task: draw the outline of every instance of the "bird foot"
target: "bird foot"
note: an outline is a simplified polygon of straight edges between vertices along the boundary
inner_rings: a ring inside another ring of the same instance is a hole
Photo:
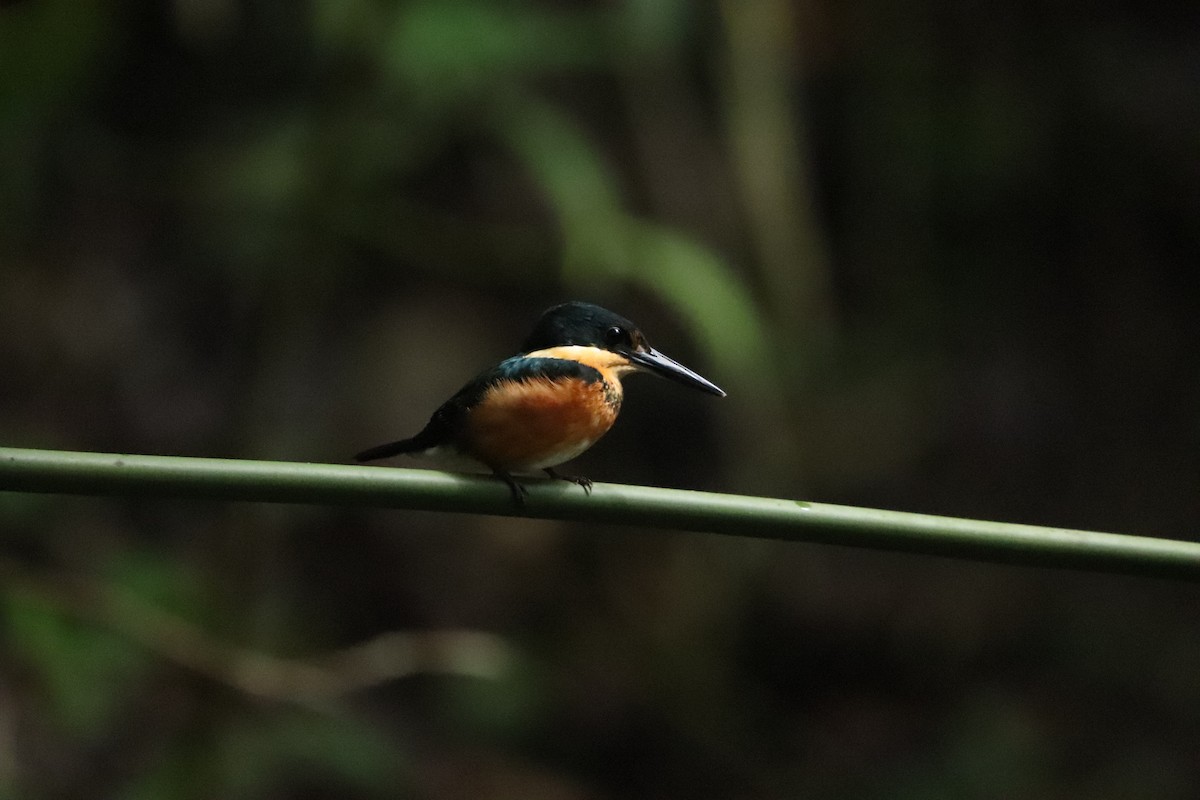
[[[495,468],[493,471],[496,476],[507,484],[511,492],[515,505],[522,508],[525,506],[525,496],[528,495],[528,489],[524,486],[516,481],[511,474]]]
[[[590,495],[593,487],[593,481],[585,477],[560,474],[552,468],[544,468],[544,472],[552,479],[562,480],[574,483],[584,489],[586,495]]]

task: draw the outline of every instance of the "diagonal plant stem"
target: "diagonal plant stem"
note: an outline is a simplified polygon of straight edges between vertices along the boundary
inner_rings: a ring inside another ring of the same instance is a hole
[[[526,481],[531,488],[526,504],[516,507],[505,484],[490,478],[420,470],[325,464],[94,453],[0,448],[0,490],[98,495],[199,497],[211,499],[414,509],[585,521],[849,546],[981,560],[1177,578],[1200,582],[1200,543],[1184,541],[946,517],[789,500],[597,483],[589,497],[575,486],[560,482]]]
[[[304,659],[278,656],[237,646],[213,637],[194,624],[159,609],[120,589],[81,575],[36,572],[7,559],[0,559],[0,576],[7,590],[33,597],[63,613],[98,623],[166,660],[254,697],[325,710],[354,692],[418,674],[437,674],[496,679],[517,657],[501,636],[474,630],[390,631],[350,647]]]

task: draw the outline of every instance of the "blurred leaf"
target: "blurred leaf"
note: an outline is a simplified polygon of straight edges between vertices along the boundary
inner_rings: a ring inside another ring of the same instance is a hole
[[[603,18],[577,12],[563,13],[515,3],[439,2],[416,2],[408,4],[395,20],[386,60],[391,75],[411,89],[457,99],[461,94],[473,94],[510,78],[550,70],[605,66],[608,62],[605,45],[607,38]]]
[[[442,711],[458,735],[473,734],[489,740],[517,738],[541,722],[545,715],[546,677],[526,661],[511,664],[502,672],[485,679],[462,678],[444,680],[441,685]]]
[[[755,382],[770,374],[770,347],[767,334],[753,300],[738,277],[721,258],[684,234],[653,223],[630,219],[625,222],[625,234],[630,241],[631,259],[624,264],[627,278],[640,282],[676,309],[700,338],[702,345],[724,374]]]
[[[180,195],[188,206],[193,222],[202,228],[201,241],[219,241],[222,251],[215,264],[229,269],[232,278],[245,284],[254,284],[275,269],[290,275],[312,265],[312,260],[299,257],[304,252],[306,205],[313,195],[316,179],[312,154],[313,127],[302,114],[267,116],[231,134],[212,136],[194,148],[177,174]]]
[[[561,223],[564,239],[564,281],[579,288],[619,280],[639,283],[678,310],[702,338],[705,348],[719,363],[722,372],[748,378],[768,374],[769,342],[753,300],[735,273],[721,259],[682,233],[636,219],[625,211],[615,176],[603,161],[599,151],[561,112],[530,97],[512,98],[502,133],[545,191]]]
[[[279,209],[285,213],[306,196],[310,172],[308,163],[311,129],[307,121],[301,118],[273,116],[266,123],[246,135],[218,144],[209,151],[203,152],[195,170],[187,175],[187,183],[212,201],[222,201],[234,204],[233,211]]]
[[[65,576],[41,577],[4,595],[0,601],[13,649],[35,670],[53,714],[67,729],[87,735],[101,727],[143,678],[151,662],[141,645],[103,626],[107,615],[120,615],[123,609],[106,594],[109,585],[117,591],[144,600],[148,606],[193,618],[200,616],[194,582],[173,562],[134,550],[113,562],[107,571],[109,584],[91,586],[87,581],[77,584]],[[79,618],[83,614],[95,615],[100,621]]]
[[[65,727],[79,734],[93,734],[103,727],[115,709],[140,681],[148,663],[144,655],[127,641],[114,634],[68,617],[51,601],[33,594],[13,592],[5,595],[1,601],[12,650],[36,670],[52,714]]]
[[[544,190],[558,218],[564,237],[564,270],[568,279],[590,275],[598,264],[603,267],[622,263],[628,255],[624,238],[612,234],[623,224],[624,210],[615,178],[594,147],[565,114],[527,94],[513,92],[506,100],[504,110],[498,117],[498,132]]]
[[[200,620],[202,613],[202,598],[195,574],[186,567],[187,561],[168,558],[146,549],[137,549],[121,553],[106,569],[108,579],[115,588],[132,596],[157,610],[170,613],[190,621]]]

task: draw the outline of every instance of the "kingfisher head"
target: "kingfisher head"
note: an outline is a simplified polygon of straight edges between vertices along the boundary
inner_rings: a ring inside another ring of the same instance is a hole
[[[718,396],[725,396],[725,392],[710,381],[651,347],[642,333],[631,321],[601,307],[583,302],[568,302],[551,308],[544,312],[521,348],[524,353],[563,347],[576,347],[595,348],[619,356],[630,368],[648,372]]]

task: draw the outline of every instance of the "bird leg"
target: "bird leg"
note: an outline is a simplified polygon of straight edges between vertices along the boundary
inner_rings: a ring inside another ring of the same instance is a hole
[[[525,503],[525,497],[528,493],[527,488],[517,482],[511,474],[503,470],[493,467],[492,470],[496,477],[497,477],[506,483],[511,491],[514,502],[518,507],[524,507]]]
[[[593,482],[589,479],[585,477],[579,476],[564,475],[559,473],[551,467],[548,467],[543,470],[550,478],[575,483],[584,489],[586,495],[590,495],[592,490]]]

